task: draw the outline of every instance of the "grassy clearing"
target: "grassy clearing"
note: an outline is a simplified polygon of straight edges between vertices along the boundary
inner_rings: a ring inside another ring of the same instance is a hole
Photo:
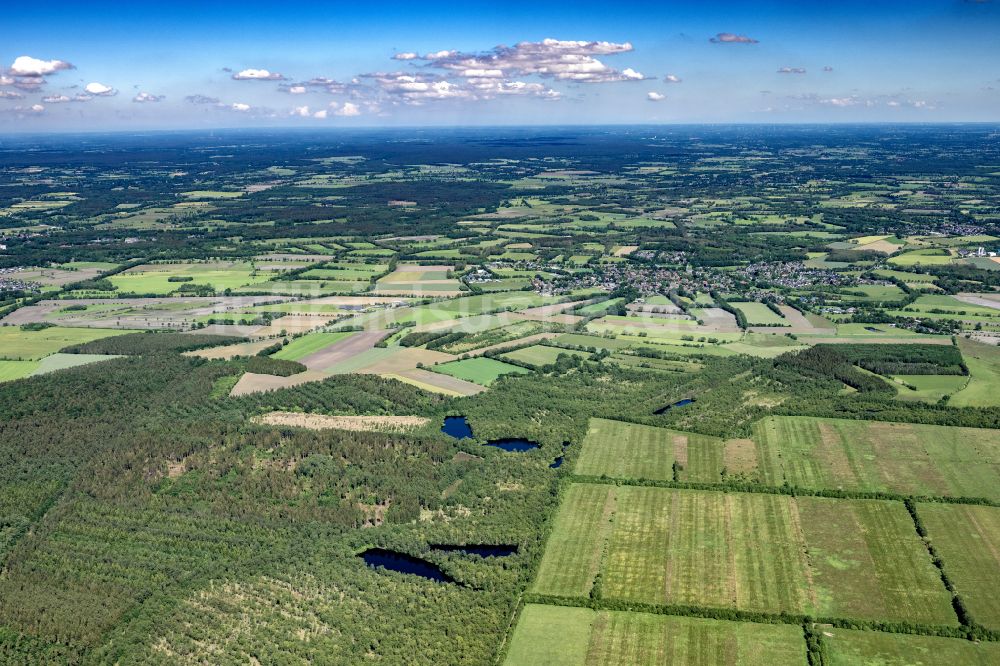
[[[753,426],[762,481],[770,485],[790,484],[806,488],[863,491],[887,491],[918,495],[984,497],[1000,501],[1000,430],[803,417],[767,417]]]
[[[936,402],[946,395],[951,395],[965,387],[969,380],[967,376],[955,375],[897,375],[892,378],[903,385],[897,387],[898,397],[903,400],[913,400],[927,402]]]
[[[581,454],[574,469],[576,474],[622,478],[672,480],[674,475],[674,463],[679,464],[678,480],[705,482],[718,482],[723,465],[724,441],[714,437],[604,419],[591,418]]]
[[[30,376],[39,366],[39,361],[21,360],[0,360],[0,382],[12,381],[18,379]]]
[[[918,512],[922,519],[935,549],[944,561],[946,571],[976,622],[994,629],[1000,629],[1000,597],[996,592],[996,584],[1000,577],[1000,508],[974,505],[933,504],[919,504]]]
[[[533,591],[568,596],[586,596],[590,591],[595,570],[600,570],[603,599],[659,604],[682,604],[774,613],[787,612],[851,618],[958,625],[948,595],[902,503],[870,500],[837,500],[824,498],[593,485],[583,490],[572,486],[557,514],[556,528],[548,545]]]
[[[824,663],[828,666],[905,666],[921,664],[961,664],[969,666],[987,666],[1000,663],[1000,643],[979,643],[961,639],[830,628],[824,628],[824,641],[826,648],[826,659]]]
[[[486,386],[491,384],[500,377],[509,374],[525,374],[530,372],[523,368],[488,358],[479,357],[456,361],[434,366],[433,370],[447,375]]]
[[[111,336],[124,334],[132,331],[123,330],[61,327],[55,326],[36,331],[26,331],[18,327],[0,327],[0,358],[8,360],[38,360],[71,345],[80,344]]]
[[[44,358],[38,364],[38,368],[31,374],[39,375],[60,370],[122,357],[118,355],[94,354],[69,354],[55,353]]]
[[[970,376],[969,381],[965,388],[957,392],[951,398],[948,404],[958,407],[983,407],[1000,405],[1000,348],[959,337],[958,344],[969,370]]]
[[[293,340],[279,351],[272,355],[275,359],[297,361],[323,349],[352,335],[352,332],[322,332],[318,333],[312,333]]]
[[[766,625],[616,611],[597,611],[581,608],[527,605],[513,634],[506,662],[508,666],[527,664],[554,664],[572,666],[591,664],[683,664],[691,666],[741,665],[746,666],[770,666],[774,664],[805,664],[805,646],[801,628],[789,625]]]
[[[534,345],[534,346],[516,350],[500,355],[504,358],[507,358],[537,367],[555,363],[560,354],[572,355],[582,357],[589,356],[585,353],[541,345]]]

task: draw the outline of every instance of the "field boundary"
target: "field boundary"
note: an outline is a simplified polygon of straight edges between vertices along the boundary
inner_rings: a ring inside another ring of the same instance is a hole
[[[851,491],[832,489],[814,489],[795,486],[777,486],[740,482],[724,482],[716,483],[610,477],[606,476],[580,475],[570,473],[567,478],[571,482],[604,485],[650,487],[673,489],[762,494],[821,497],[834,499],[883,500],[904,502],[908,501],[930,503],[973,505],[1000,507],[1000,501],[991,500],[986,498],[909,495],[883,491]]]
[[[838,617],[822,617],[789,613],[772,613],[693,605],[659,604],[589,597],[567,597],[526,592],[522,603],[556,606],[587,608],[597,611],[619,611],[765,624],[787,624],[801,626],[817,624],[846,629],[857,629],[887,633],[917,635],[964,639],[974,641],[1000,642],[1000,631],[985,629],[978,626],[961,625],[952,627],[943,625],[931,625],[908,622],[886,622]]]

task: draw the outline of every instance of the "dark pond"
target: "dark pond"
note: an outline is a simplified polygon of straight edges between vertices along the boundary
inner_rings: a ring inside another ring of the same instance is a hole
[[[430,547],[434,549],[446,551],[456,551],[468,554],[477,555],[481,557],[504,557],[509,556],[518,552],[518,546],[502,544],[498,545],[478,544],[462,545],[440,544],[432,544]]]
[[[441,431],[446,434],[457,439],[473,438],[473,433],[464,416],[450,416],[445,418]]]
[[[682,407],[695,402],[695,398],[686,398],[669,405],[665,406],[655,411],[653,415],[659,415],[663,414],[669,410],[673,408]]]
[[[868,326],[864,327],[865,330],[871,332],[882,332],[881,330],[873,327],[866,327]]]
[[[383,568],[398,572],[416,575],[431,580],[448,583],[455,581],[433,563],[406,554],[379,548],[371,548],[359,554],[368,566],[375,568]]]
[[[541,447],[538,443],[519,438],[503,438],[486,442],[487,445],[496,447],[508,452],[524,452]]]
[[[552,468],[560,468],[564,460],[564,456],[560,456],[555,459],[553,463],[551,463],[549,467]]]

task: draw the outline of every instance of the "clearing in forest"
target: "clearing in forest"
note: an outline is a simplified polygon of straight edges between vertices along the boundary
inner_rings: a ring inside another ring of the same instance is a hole
[[[255,422],[273,425],[298,427],[317,430],[332,429],[355,431],[376,431],[399,432],[410,430],[424,425],[429,422],[429,418],[417,416],[363,415],[334,416],[318,414],[276,411],[253,418]]]

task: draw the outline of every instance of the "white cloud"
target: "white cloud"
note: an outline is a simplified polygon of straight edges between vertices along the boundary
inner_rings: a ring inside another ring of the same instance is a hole
[[[411,60],[416,59],[420,56],[413,52],[403,52],[401,53],[396,53],[391,57],[395,60]]]
[[[657,102],[665,100],[666,96],[662,94],[655,91],[651,91],[647,93],[647,99],[650,101]]]
[[[426,54],[422,59],[427,61],[430,66],[451,71],[454,75],[469,78],[510,78],[516,76],[532,75],[560,80],[591,83],[615,81],[644,80],[645,76],[631,68],[621,71],[611,68],[595,57],[625,53],[633,50],[632,43],[625,42],[558,40],[549,38],[538,42],[519,42],[512,47],[499,46],[487,52],[478,54],[445,50]]]
[[[237,102],[232,104],[228,107],[232,110],[238,112],[247,112],[251,110],[251,105],[244,103]]]
[[[27,56],[19,56],[14,61],[9,70],[11,74],[22,76],[42,76],[52,74],[61,70],[74,69],[73,65],[67,62],[59,60],[51,60],[47,61]]]
[[[356,104],[349,102],[345,102],[341,108],[334,111],[334,115],[345,117],[353,117],[361,115],[360,109]]]
[[[31,115],[39,115],[45,112],[45,107],[41,104],[34,104],[30,106],[16,106],[9,108],[0,109],[0,113],[7,114],[12,114],[21,117]]]
[[[317,111],[312,114],[312,117],[318,119],[326,119],[328,114],[327,109],[323,109]]]
[[[724,32],[722,33],[718,33],[716,36],[709,39],[710,42],[715,43],[755,44],[759,41],[745,35]]]
[[[807,69],[800,67],[793,67],[783,66],[778,69],[776,73],[787,74],[805,74]]]
[[[197,94],[184,97],[186,101],[193,104],[211,104],[216,105],[221,102],[218,98],[206,96],[201,94]]]
[[[140,92],[134,97],[132,101],[136,103],[154,103],[162,101],[165,97],[161,95],[157,95],[146,92]]]
[[[292,86],[288,86],[286,90],[289,94],[293,94],[295,95],[302,94],[306,94],[307,90],[306,86],[302,85],[294,85]]]
[[[302,117],[310,117],[310,110],[308,106],[302,106],[296,107],[290,112],[290,115]]]
[[[668,83],[679,83],[683,80],[677,76],[673,74],[668,74],[664,77],[664,81]]]
[[[25,96],[22,94],[17,92],[4,90],[0,90],[0,99],[21,99]]]
[[[258,69],[250,68],[241,71],[232,75],[232,79],[237,80],[266,80],[273,81],[278,80],[282,81],[287,79],[285,76],[276,72],[271,72],[266,69]]]
[[[87,102],[93,99],[92,95],[82,94],[77,94],[72,97],[69,97],[65,95],[52,95],[43,97],[41,101],[48,104],[57,104],[75,102]]]
[[[98,82],[91,82],[86,85],[85,89],[89,94],[97,96],[114,96],[118,94],[118,91],[111,87]]]

